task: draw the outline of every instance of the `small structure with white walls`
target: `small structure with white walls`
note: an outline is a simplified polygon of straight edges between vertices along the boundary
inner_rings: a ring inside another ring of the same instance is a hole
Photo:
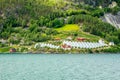
[[[114,42],[110,42],[109,44],[110,46],[114,46],[116,44]]]
[[[109,6],[109,8],[113,8],[117,6],[117,4],[114,0]]]

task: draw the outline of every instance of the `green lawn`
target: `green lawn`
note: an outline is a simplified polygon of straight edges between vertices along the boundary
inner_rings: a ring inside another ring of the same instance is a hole
[[[78,36],[81,37],[89,39],[89,41],[92,41],[90,42],[95,41],[99,41],[97,40],[102,39],[98,36],[94,35],[84,32],[80,32]]]
[[[90,40],[88,41],[94,41],[92,42],[96,41],[95,42],[99,40],[101,38],[99,36],[93,35],[82,31],[78,25],[76,24],[68,24],[60,28],[56,28],[55,31],[56,29],[59,33],[60,31],[60,34],[57,34],[53,37],[59,37],[63,39],[65,39],[69,36],[72,36],[75,38],[80,37],[86,38]],[[77,33],[77,36],[73,36],[75,33]]]
[[[3,47],[5,48],[0,48],[0,52],[2,53],[3,52],[9,52],[10,48],[11,47]]]
[[[54,29],[60,32],[63,31],[76,31],[80,30],[80,27],[78,25],[74,24],[68,24],[60,28],[59,28]]]

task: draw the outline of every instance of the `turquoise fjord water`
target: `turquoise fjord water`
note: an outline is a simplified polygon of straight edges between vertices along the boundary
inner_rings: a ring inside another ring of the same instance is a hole
[[[0,54],[0,80],[120,80],[120,54]]]

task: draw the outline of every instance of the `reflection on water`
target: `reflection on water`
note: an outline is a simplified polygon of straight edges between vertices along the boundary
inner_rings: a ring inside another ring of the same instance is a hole
[[[8,55],[10,54],[3,55],[5,54],[1,54],[0,57],[0,80],[120,80],[120,54],[73,54],[53,54],[49,55],[41,54],[21,54],[23,55],[18,54]]]

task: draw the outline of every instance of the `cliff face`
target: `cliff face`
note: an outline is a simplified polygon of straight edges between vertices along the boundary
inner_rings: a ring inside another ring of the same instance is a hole
[[[118,29],[120,29],[120,13],[119,11],[117,15],[110,14],[112,13],[105,14],[103,18],[102,17],[103,21],[104,21],[109,23],[114,26]]]

